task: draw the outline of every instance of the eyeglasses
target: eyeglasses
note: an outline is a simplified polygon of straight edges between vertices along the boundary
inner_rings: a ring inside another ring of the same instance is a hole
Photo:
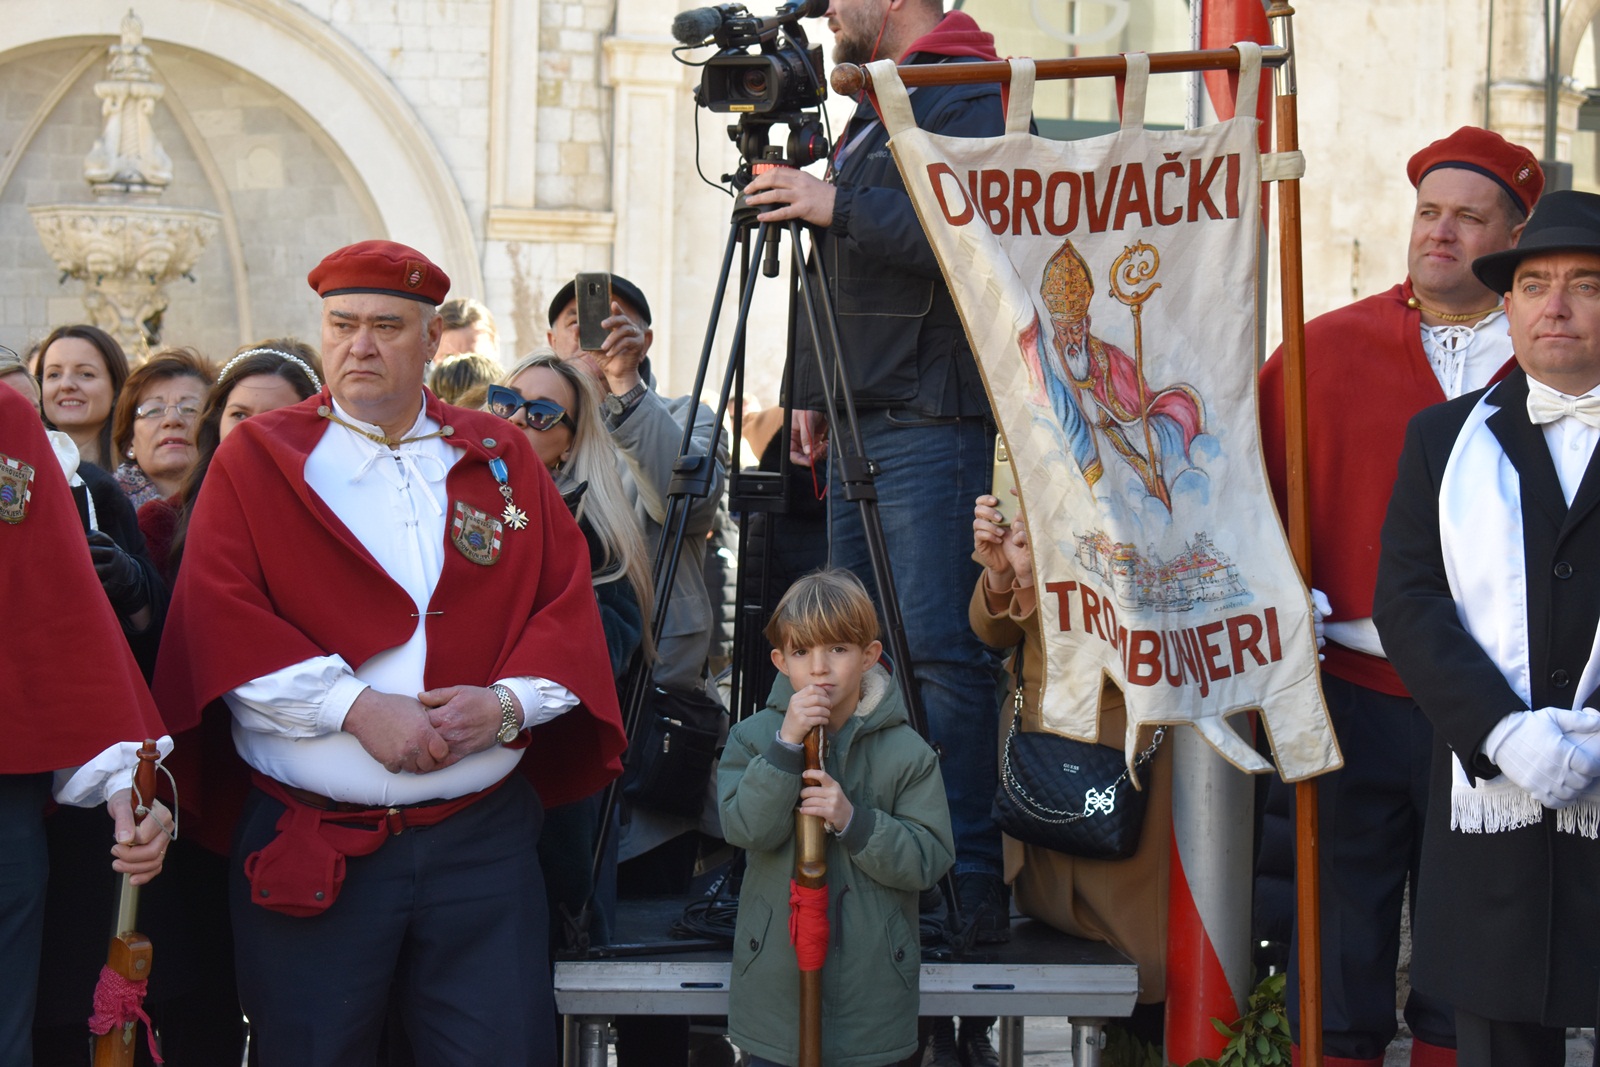
[[[198,416],[200,409],[198,405],[192,402],[169,404],[158,401],[151,401],[135,409],[135,419],[142,421],[154,421],[164,419],[168,413],[175,411],[180,420],[187,422],[192,421]]]
[[[512,419],[519,410],[523,411],[528,426],[541,432],[551,430],[563,422],[575,433],[576,428],[565,410],[558,404],[546,398],[526,400],[515,390],[505,386],[493,385],[488,388],[486,409],[491,413],[505,419]]]

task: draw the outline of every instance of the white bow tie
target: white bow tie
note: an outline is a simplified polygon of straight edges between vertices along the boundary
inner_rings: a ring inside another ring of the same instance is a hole
[[[1530,389],[1527,399],[1527,407],[1530,420],[1534,425],[1554,423],[1567,416],[1573,416],[1590,428],[1600,428],[1600,397],[1590,395],[1574,398],[1552,394],[1543,390]]]

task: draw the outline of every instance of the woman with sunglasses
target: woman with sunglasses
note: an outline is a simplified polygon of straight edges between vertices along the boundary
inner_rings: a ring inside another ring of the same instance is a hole
[[[643,538],[618,476],[619,454],[599,419],[600,404],[588,379],[578,369],[560,360],[551,349],[541,347],[517,363],[496,385],[490,385],[486,410],[512,422],[523,430],[563,494],[589,544],[595,586],[600,599],[614,674],[619,679],[639,646],[650,656],[650,636],[644,631],[653,595],[649,561]]]
[[[594,582],[614,674],[619,683],[636,652],[654,657],[648,624],[654,594],[644,540],[617,473],[622,459],[600,419],[600,403],[588,374],[541,347],[517,363],[498,384],[490,386],[485,409],[521,428],[550,472],[588,542]],[[560,916],[577,914],[592,896],[591,860],[599,828],[599,796],[548,810],[538,849],[550,905],[552,949],[566,943]],[[601,919],[590,930],[592,942],[606,943],[609,924],[602,909],[594,910]]]

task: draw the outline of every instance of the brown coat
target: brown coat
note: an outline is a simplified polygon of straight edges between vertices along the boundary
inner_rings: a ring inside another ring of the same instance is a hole
[[[1005,874],[1019,911],[1066,933],[1112,944],[1139,965],[1140,1003],[1157,1003],[1165,998],[1165,959],[1171,828],[1172,768],[1169,746],[1164,744],[1140,776],[1141,785],[1151,791],[1143,831],[1135,854],[1123,861],[1081,859],[1005,838]],[[1025,640],[1023,731],[1042,730],[1039,701],[1043,660],[1036,611],[1018,616],[1014,600],[1000,615],[989,611],[980,577],[969,606],[969,622],[978,637],[993,648],[1010,648]],[[1121,752],[1127,724],[1121,691],[1107,680],[1102,691],[1100,740]],[[1001,742],[1009,729],[1013,702],[1007,700],[1001,710]]]

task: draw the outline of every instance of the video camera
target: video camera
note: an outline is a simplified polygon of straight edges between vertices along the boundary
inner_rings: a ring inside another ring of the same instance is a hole
[[[693,48],[715,43],[720,52],[705,62],[695,103],[717,113],[795,112],[821,105],[826,96],[821,45],[809,45],[798,19],[824,16],[829,0],[795,0],[780,6],[772,17],[753,17],[741,3],[727,3],[685,11],[674,18],[672,34],[681,45]]]

